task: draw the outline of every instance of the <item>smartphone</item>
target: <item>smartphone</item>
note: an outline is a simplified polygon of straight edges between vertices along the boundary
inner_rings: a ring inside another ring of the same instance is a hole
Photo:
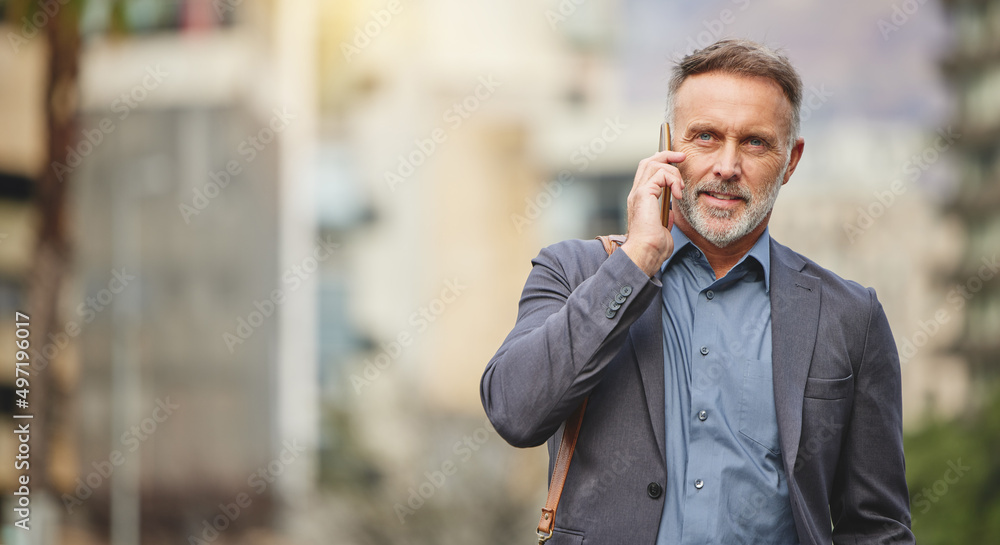
[[[669,190],[664,192],[660,199],[661,213],[661,222],[664,227],[668,227],[668,221],[671,208],[671,195]],[[662,123],[660,128],[659,145],[658,151],[662,152],[671,149],[670,144],[670,128],[668,123]]]

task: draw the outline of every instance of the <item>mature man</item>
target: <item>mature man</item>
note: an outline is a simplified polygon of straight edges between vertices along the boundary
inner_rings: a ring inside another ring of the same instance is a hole
[[[516,325],[486,368],[480,387],[484,408],[499,434],[516,447],[531,447],[547,441],[551,460],[560,441],[564,422],[585,399],[589,401],[556,516],[551,544],[912,543],[901,434],[900,366],[888,322],[873,290],[845,280],[771,239],[766,225],[781,186],[789,180],[803,154],[804,140],[798,136],[802,81],[785,56],[753,42],[725,40],[687,56],[676,67],[670,84],[667,117],[673,128],[673,149],[641,160],[628,199],[628,236],[619,250],[608,256],[599,241],[566,241],[546,248],[535,258],[520,301]],[[668,229],[661,225],[658,198],[665,192],[674,199]]]

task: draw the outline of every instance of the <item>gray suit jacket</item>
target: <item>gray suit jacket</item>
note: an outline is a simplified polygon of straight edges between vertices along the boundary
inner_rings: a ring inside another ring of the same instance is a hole
[[[521,296],[516,324],[487,366],[481,382],[481,396],[487,415],[499,434],[514,447],[533,447],[548,441],[551,470],[564,422],[587,395],[590,399],[555,521],[556,530],[550,544],[655,544],[668,476],[665,465],[664,363],[659,279],[646,276],[621,250],[608,257],[599,241],[569,240],[544,248],[535,259]],[[801,544],[913,543],[901,434],[901,391],[899,359],[885,314],[873,291],[843,279],[772,240],[770,249],[774,395],[781,450],[796,527]],[[616,310],[609,307],[617,294],[627,294],[625,302]]]

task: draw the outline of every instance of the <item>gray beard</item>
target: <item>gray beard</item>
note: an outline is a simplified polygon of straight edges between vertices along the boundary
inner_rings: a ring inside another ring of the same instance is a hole
[[[760,225],[772,210],[782,185],[782,181],[788,167],[787,162],[773,182],[773,189],[762,199],[755,199],[749,190],[744,186],[716,180],[701,183],[697,186],[686,180],[679,206],[681,212],[695,231],[715,246],[723,248],[745,237]],[[710,226],[709,219],[730,219],[735,211],[710,208],[701,208],[697,205],[698,191],[705,191],[735,194],[747,203],[742,213],[728,229]]]

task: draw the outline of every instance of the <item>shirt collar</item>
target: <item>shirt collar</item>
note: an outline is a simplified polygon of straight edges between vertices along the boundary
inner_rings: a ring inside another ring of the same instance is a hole
[[[758,262],[762,268],[765,285],[765,290],[769,292],[770,286],[770,242],[769,227],[765,227],[764,231],[752,247],[739,261],[734,267],[738,266],[748,258],[752,258]],[[674,250],[661,267],[661,275],[666,269],[674,257],[678,255],[689,245],[697,249],[697,246],[675,225],[671,228],[671,233],[674,243]]]

